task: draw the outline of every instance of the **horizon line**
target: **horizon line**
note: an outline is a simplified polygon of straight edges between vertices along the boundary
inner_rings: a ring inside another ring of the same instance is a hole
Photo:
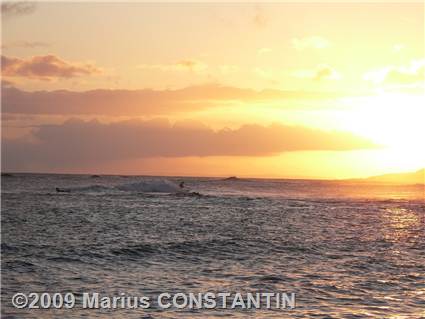
[[[369,178],[384,176],[390,174],[402,174],[415,173],[422,170],[425,170],[425,168],[418,168],[418,169],[410,171],[383,173],[383,174],[367,176],[363,177],[341,178],[308,177],[259,177],[244,175],[217,175],[213,176],[187,175],[178,175],[156,174],[131,174],[123,173],[125,174],[111,173],[86,173],[64,172],[41,172],[19,171],[5,171],[0,169],[2,178],[6,174],[22,174],[45,175],[74,175],[99,176],[114,176],[137,177],[160,177],[183,178],[201,178],[216,179],[232,177],[236,177],[239,179],[253,179],[276,180],[303,180],[326,181],[342,181],[363,182],[367,182]],[[407,184],[405,183],[400,183],[380,181],[368,181],[371,182],[381,184]],[[418,185],[425,185],[425,180],[424,183]],[[412,185],[416,185],[419,183],[414,183]]]

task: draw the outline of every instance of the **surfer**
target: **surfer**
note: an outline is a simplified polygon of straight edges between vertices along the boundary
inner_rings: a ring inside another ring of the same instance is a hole
[[[180,182],[179,186],[182,190],[184,187],[184,181],[183,181],[181,182]]]
[[[56,187],[56,192],[60,192],[69,193],[70,191],[71,190],[63,189],[62,189],[58,187]]]

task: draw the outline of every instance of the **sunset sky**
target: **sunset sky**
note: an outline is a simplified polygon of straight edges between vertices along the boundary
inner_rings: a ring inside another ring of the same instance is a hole
[[[423,140],[425,135],[424,54],[424,3],[298,3],[249,4],[245,3],[155,3],[2,3],[2,167],[4,171],[171,175],[330,178],[349,178],[420,169],[425,163]]]

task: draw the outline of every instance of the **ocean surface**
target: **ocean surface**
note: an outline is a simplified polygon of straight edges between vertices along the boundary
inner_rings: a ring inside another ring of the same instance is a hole
[[[182,178],[70,175],[14,174],[1,180],[2,242],[2,318],[294,318],[425,318],[425,214],[424,187],[420,185],[405,186],[371,185],[331,181],[286,180]],[[164,309],[154,306],[148,309],[84,309],[78,305],[72,309],[15,309],[10,300],[17,292],[73,293],[79,301],[85,292],[97,292],[102,295],[155,296],[163,292],[242,292],[283,292],[296,294],[296,309]],[[182,192],[178,185],[182,180],[188,192]]]

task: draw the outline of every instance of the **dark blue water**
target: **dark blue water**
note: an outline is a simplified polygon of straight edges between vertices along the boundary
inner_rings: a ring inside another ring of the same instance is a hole
[[[424,186],[384,186],[312,181],[244,180],[230,181],[194,178],[160,180],[156,178],[105,176],[99,178],[71,175],[17,175],[2,178],[2,318],[205,318],[233,317],[278,318],[419,318],[425,315],[425,235]],[[149,309],[120,309],[110,310],[88,309],[15,309],[11,303],[11,296],[18,292],[71,292],[78,298],[89,291],[111,296],[123,293],[130,296],[156,296],[162,292],[254,292],[263,291],[296,293],[296,309],[258,309],[254,310],[232,309],[162,309],[154,306]],[[157,191],[185,180],[188,193],[145,192],[147,185]],[[55,187],[65,188],[69,192],[57,193]]]

